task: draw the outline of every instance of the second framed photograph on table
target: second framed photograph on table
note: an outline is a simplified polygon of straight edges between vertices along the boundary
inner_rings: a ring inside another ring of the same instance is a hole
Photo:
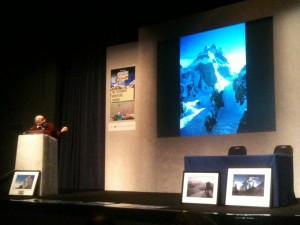
[[[182,203],[186,203],[207,204],[217,204],[218,193],[219,185],[219,173],[203,172],[184,172],[183,174],[182,197]]]
[[[225,205],[244,206],[266,207],[270,207],[271,201],[270,202],[271,194],[271,168],[229,168],[228,170],[226,192],[226,198]]]

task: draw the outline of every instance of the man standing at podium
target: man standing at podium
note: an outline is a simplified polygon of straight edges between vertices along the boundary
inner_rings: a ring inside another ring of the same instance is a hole
[[[67,132],[68,131],[68,127],[64,126],[61,130],[58,130],[53,123],[47,122],[45,116],[41,115],[36,115],[34,121],[35,124],[30,127],[29,130],[43,130],[43,133],[55,138],[59,138],[62,134]]]

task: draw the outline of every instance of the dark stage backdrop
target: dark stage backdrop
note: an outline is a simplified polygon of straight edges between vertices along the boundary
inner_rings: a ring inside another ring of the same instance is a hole
[[[58,109],[61,110],[56,114],[60,115],[61,126],[66,125],[70,128],[67,135],[62,136],[59,143],[59,192],[83,190],[104,190],[105,138],[105,67],[106,63],[105,58],[106,53],[105,48],[101,48],[96,46],[89,46],[76,52],[68,51],[65,58],[64,53],[59,62],[59,72],[60,90],[57,94]]]
[[[0,89],[0,122],[3,126],[0,130],[0,157],[2,161],[0,168],[0,187],[1,193],[8,194],[14,169],[18,136],[30,127],[36,114],[44,113],[48,120],[55,123],[59,129],[65,125],[69,127],[69,132],[59,139],[59,192],[65,192],[83,190],[104,190],[105,146],[105,92],[106,60],[106,47],[100,44],[98,39],[80,42],[67,40],[64,39],[49,46],[44,43],[37,43],[35,48],[30,43],[26,45],[22,42],[13,48],[9,44],[5,52],[6,57],[3,65],[0,69],[1,74],[6,75],[1,78]]]

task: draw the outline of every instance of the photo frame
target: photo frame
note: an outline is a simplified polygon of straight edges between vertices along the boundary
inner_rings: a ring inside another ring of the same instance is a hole
[[[183,174],[182,195],[182,203],[208,204],[217,204],[219,184],[219,173],[209,172],[186,172],[186,170]]]
[[[36,193],[35,192],[39,179],[40,171],[15,171],[14,174],[9,192],[9,195],[24,196],[32,196]]]
[[[271,201],[270,202],[271,192],[271,178],[272,168],[229,168],[228,171],[227,179],[226,194],[225,205],[244,206],[266,207],[270,207]]]

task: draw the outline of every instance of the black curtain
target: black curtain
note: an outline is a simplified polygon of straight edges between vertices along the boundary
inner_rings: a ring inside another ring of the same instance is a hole
[[[105,146],[105,98],[106,48],[93,45],[76,48],[76,51],[69,49],[61,55],[59,62],[59,71],[58,76],[60,82],[57,97],[58,107],[59,111],[57,113],[60,119],[60,126],[69,126],[69,132],[61,137],[59,141],[59,192],[65,192],[85,190],[104,190]]]

